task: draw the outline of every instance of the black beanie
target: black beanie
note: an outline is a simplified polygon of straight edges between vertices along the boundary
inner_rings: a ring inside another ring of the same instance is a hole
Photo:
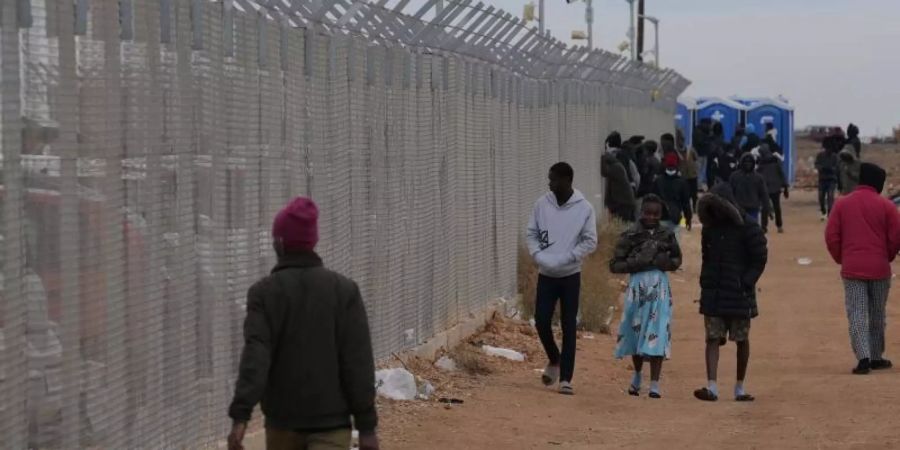
[[[859,184],[874,188],[879,194],[883,192],[886,179],[886,171],[874,163],[862,163],[860,169]]]

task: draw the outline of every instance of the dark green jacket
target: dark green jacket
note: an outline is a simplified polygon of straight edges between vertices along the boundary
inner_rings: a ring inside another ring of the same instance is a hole
[[[610,273],[625,274],[633,274],[651,270],[674,271],[682,265],[682,255],[679,245],[673,232],[661,227],[651,230],[646,228],[638,222],[622,233],[616,245],[613,256],[609,263]]]
[[[267,427],[293,431],[338,429],[351,426],[351,415],[357,429],[365,433],[376,428],[374,361],[366,312],[358,287],[353,281],[322,266],[322,260],[315,254],[310,252],[281,258],[271,275],[258,282],[249,289],[244,332],[245,342],[233,401],[229,409],[229,416],[235,421],[248,421],[255,405],[261,401]]]

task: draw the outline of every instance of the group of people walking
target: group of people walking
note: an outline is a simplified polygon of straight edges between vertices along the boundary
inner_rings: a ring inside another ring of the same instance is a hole
[[[634,370],[628,389],[630,395],[638,396],[642,394],[644,361],[650,365],[650,380],[647,394],[652,398],[662,398],[660,380],[663,363],[671,354],[673,298],[667,273],[678,270],[682,262],[682,255],[676,232],[682,217],[686,217],[686,227],[690,227],[695,203],[702,226],[701,312],[705,317],[707,384],[693,393],[699,400],[714,401],[718,399],[717,375],[719,347],[731,340],[738,345],[738,379],[735,385],[735,400],[752,402],[755,398],[746,392],[743,385],[749,361],[749,321],[757,315],[755,287],[767,262],[767,242],[755,217],[741,206],[730,183],[720,183],[695,202],[691,178],[684,179],[685,162],[695,162],[684,149],[679,150],[679,139],[669,134],[661,136],[662,164],[658,164],[655,145],[633,138],[624,143],[617,132],[607,138],[607,149],[602,158],[602,174],[609,181],[606,202],[610,214],[630,224],[620,237],[609,265],[610,272],[630,275],[615,350],[616,358],[631,358]],[[597,247],[594,209],[573,186],[574,170],[566,163],[557,163],[549,171],[550,192],[538,200],[527,228],[528,249],[539,268],[535,322],[549,361],[542,375],[543,384],[550,386],[559,383],[559,393],[572,395],[575,355],[576,315],[578,307],[581,262]],[[551,326],[556,301],[561,301],[563,346],[561,352],[554,339]],[[633,209],[639,197],[641,211],[636,215]]]
[[[662,135],[659,146],[636,135],[624,141],[618,132],[609,134],[601,161],[601,173],[608,183],[604,203],[610,215],[629,225],[619,239],[609,266],[610,272],[630,275],[615,347],[615,357],[632,359],[634,371],[627,390],[630,395],[642,395],[644,362],[650,363],[649,397],[661,398],[660,378],[664,361],[671,356],[672,293],[667,273],[680,269],[682,258],[677,232],[681,219],[689,231],[694,211],[703,225],[701,238],[700,309],[705,325],[707,384],[693,393],[701,401],[719,400],[718,377],[719,348],[730,340],[737,344],[737,375],[733,393],[735,401],[754,401],[744,385],[749,363],[751,320],[759,315],[756,286],[768,262],[767,225],[773,217],[779,232],[784,232],[780,197],[789,198],[789,183],[782,167],[783,155],[775,140],[777,131],[769,130],[765,139],[742,138],[722,150],[710,150],[705,164],[695,149],[685,149],[682,136]],[[841,156],[838,177],[846,195],[834,207],[826,232],[828,249],[842,269],[846,291],[846,303],[852,346],[859,362],[852,372],[860,374],[893,366],[884,356],[885,304],[890,285],[890,265],[900,250],[900,215],[893,203],[881,196],[886,175],[876,164],[860,163],[852,140]],[[550,170],[551,192],[538,201],[527,229],[529,250],[540,269],[535,322],[549,361],[541,377],[546,386],[559,382],[559,392],[573,395],[575,320],[579,294],[581,261],[596,247],[596,233],[584,227],[597,219],[587,203],[574,214],[569,199],[582,197],[572,186],[574,173],[569,165],[560,162]],[[563,300],[563,350],[557,347],[550,327],[556,300]],[[707,169],[707,193],[698,199],[698,175]],[[565,265],[565,274],[548,261]]]
[[[853,123],[847,127],[846,137],[843,132],[834,133],[826,137],[822,143],[822,148],[815,158],[815,167],[818,177],[818,196],[822,222],[826,220],[834,207],[836,191],[843,195],[847,195],[855,191],[860,179],[861,155],[861,143],[859,137],[859,129]]]
[[[778,148],[768,139],[755,145],[750,135],[723,149],[701,153],[684,147],[683,135],[663,134],[658,144],[636,136],[624,141],[615,131],[607,138],[600,171],[608,183],[605,201],[609,214],[629,224],[618,239],[608,270],[629,276],[621,322],[616,336],[615,357],[631,359],[634,371],[626,390],[633,397],[644,393],[644,362],[650,365],[649,398],[662,398],[660,380],[664,361],[671,356],[673,301],[668,273],[679,269],[683,260],[677,232],[682,218],[690,231],[695,210],[701,224],[700,312],[704,317],[706,384],[693,392],[699,401],[719,400],[718,375],[719,349],[730,340],[737,345],[737,375],[732,398],[745,403],[755,399],[744,387],[749,361],[751,320],[758,316],[757,285],[769,258],[765,223],[770,204],[781,229],[779,194],[789,197]],[[271,232],[278,262],[271,273],[249,288],[244,333],[245,340],[234,396],[228,412],[234,424],[228,438],[229,449],[241,449],[251,412],[260,401],[266,417],[266,448],[349,448],[352,427],[358,429],[360,449],[378,450],[373,352],[365,307],[358,287],[352,280],[325,268],[316,251],[319,209],[311,199],[298,196],[276,215]],[[858,162],[859,149],[851,140],[839,153],[838,183],[848,193],[827,209],[826,246],[836,262],[842,266],[852,347],[858,362],[852,373],[863,374],[893,366],[884,356],[885,306],[891,282],[891,264],[900,250],[900,217],[894,204],[881,196],[887,173],[874,164]],[[583,262],[597,247],[597,218],[592,204],[574,187],[575,171],[562,161],[549,168],[549,191],[537,200],[525,231],[527,248],[539,270],[535,314],[536,329],[549,361],[540,377],[546,386],[558,384],[560,394],[574,395],[576,332]],[[562,349],[556,343],[551,324],[557,302],[561,303]],[[831,167],[837,143],[828,143],[821,168]],[[708,191],[699,198],[699,177],[706,170]],[[713,126],[713,138],[722,134]],[[823,181],[831,175],[823,169]]]

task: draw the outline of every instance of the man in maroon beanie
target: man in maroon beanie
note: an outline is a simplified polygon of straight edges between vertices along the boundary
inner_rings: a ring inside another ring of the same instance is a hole
[[[360,449],[377,450],[374,361],[366,312],[359,289],[353,281],[324,267],[321,259],[314,251],[318,238],[318,210],[313,200],[299,196],[279,212],[274,221],[272,234],[278,262],[271,274],[253,285],[248,292],[247,315],[244,325],[245,342],[233,401],[228,413],[234,424],[228,439],[229,449],[242,449],[243,437],[254,406],[261,402],[265,418],[267,449],[348,449],[351,444],[351,430],[354,425],[359,432]]]

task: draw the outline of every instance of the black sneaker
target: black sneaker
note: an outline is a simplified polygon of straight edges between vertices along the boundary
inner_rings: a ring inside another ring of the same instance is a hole
[[[869,358],[864,359],[860,360],[856,368],[854,368],[852,372],[857,375],[862,375],[869,374],[872,368]]]
[[[879,359],[871,361],[870,366],[872,370],[880,370],[889,369],[893,367],[891,361],[886,359]]]

